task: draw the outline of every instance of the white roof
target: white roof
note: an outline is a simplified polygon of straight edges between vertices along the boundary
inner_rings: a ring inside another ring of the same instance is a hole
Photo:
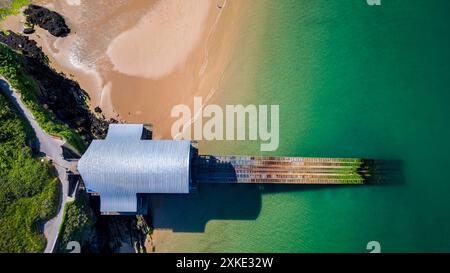
[[[133,213],[137,212],[137,193],[146,193],[184,194],[189,193],[190,177],[190,167],[191,145],[190,141],[150,140],[141,140],[143,125],[110,125],[108,135],[105,140],[94,140],[86,152],[78,162],[78,169],[88,190],[99,193],[101,202],[101,212],[112,212]]]

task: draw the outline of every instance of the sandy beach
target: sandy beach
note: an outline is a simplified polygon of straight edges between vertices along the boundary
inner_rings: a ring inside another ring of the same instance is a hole
[[[158,1],[138,0],[127,1],[121,0],[107,1],[91,1],[75,0],[59,1],[37,0],[32,2],[46,6],[64,15],[72,32],[67,38],[57,39],[40,29],[32,36],[43,48],[49,57],[54,68],[74,78],[91,97],[91,108],[101,107],[105,116],[119,119],[131,123],[136,121],[153,124],[155,138],[171,138],[170,128],[174,120],[169,116],[173,106],[180,104],[193,105],[193,96],[202,96],[205,103],[214,100],[214,95],[224,80],[224,74],[232,59],[240,25],[244,23],[245,13],[249,5],[243,1],[209,0],[197,0],[193,1],[173,0]],[[22,16],[9,17],[2,25],[20,32]]]

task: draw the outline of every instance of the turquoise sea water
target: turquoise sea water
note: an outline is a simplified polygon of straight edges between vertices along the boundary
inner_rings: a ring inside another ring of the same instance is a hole
[[[381,7],[370,7],[362,0],[329,1],[323,0],[284,0],[280,1],[258,1],[268,12],[264,18],[264,28],[253,29],[250,25],[251,34],[261,37],[261,43],[246,46],[244,37],[242,41],[242,57],[232,65],[243,68],[241,72],[233,72],[236,83],[252,80],[246,94],[240,94],[238,90],[226,90],[219,95],[224,103],[279,104],[281,113],[280,124],[280,148],[271,155],[334,157],[361,157],[402,161],[403,184],[380,186],[320,187],[296,186],[202,186],[197,195],[190,197],[169,197],[158,204],[156,225],[174,228],[175,234],[166,247],[168,251],[261,252],[367,252],[366,246],[369,241],[380,241],[383,252],[431,252],[450,251],[450,179],[446,173],[450,166],[450,106],[450,2],[446,0],[415,1],[383,0]],[[204,145],[204,153],[259,154],[258,143],[217,143]],[[256,52],[249,47],[259,47],[261,51]],[[251,63],[255,70],[245,68]]]

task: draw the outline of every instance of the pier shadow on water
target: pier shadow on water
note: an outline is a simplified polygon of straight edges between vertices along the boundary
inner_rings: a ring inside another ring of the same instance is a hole
[[[259,185],[255,184],[221,183],[211,183],[199,184],[197,192],[187,195],[155,195],[147,196],[149,211],[154,229],[167,229],[176,232],[188,232],[203,233],[208,222],[212,220],[253,220],[257,219],[261,211],[263,194],[268,194],[284,192],[295,192],[330,189],[338,191],[350,188],[357,190],[363,187],[371,187],[401,185],[405,183],[403,178],[402,169],[402,162],[398,160],[382,160],[380,161],[374,161],[374,177],[377,183],[370,181],[365,185],[275,185],[269,184]]]
[[[169,229],[175,232],[204,232],[206,224],[211,220],[253,220],[258,217],[261,209],[261,191],[257,185],[246,185],[214,184],[204,184],[199,186],[198,191],[189,195],[179,195],[153,196],[149,197],[149,205],[153,220],[153,227],[159,229]]]

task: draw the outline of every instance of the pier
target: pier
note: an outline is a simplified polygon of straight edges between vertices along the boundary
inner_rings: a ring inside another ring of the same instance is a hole
[[[224,183],[267,184],[363,184],[371,178],[372,166],[371,161],[359,159],[333,158],[313,158],[291,157],[267,157],[245,156],[204,156],[200,155],[193,158],[192,167],[192,178],[194,182],[201,183]]]
[[[146,207],[140,196],[152,194],[188,194],[194,191],[198,185],[208,183],[251,184],[272,184],[333,185],[359,185],[377,182],[374,175],[376,169],[373,160],[342,158],[269,157],[247,156],[227,156],[201,155],[191,141],[157,140],[151,140],[151,135],[143,124],[111,124],[106,139],[93,141],[78,163],[78,170],[82,177],[86,189],[90,194],[100,195],[100,209],[103,214],[131,214],[144,213],[141,208]]]

